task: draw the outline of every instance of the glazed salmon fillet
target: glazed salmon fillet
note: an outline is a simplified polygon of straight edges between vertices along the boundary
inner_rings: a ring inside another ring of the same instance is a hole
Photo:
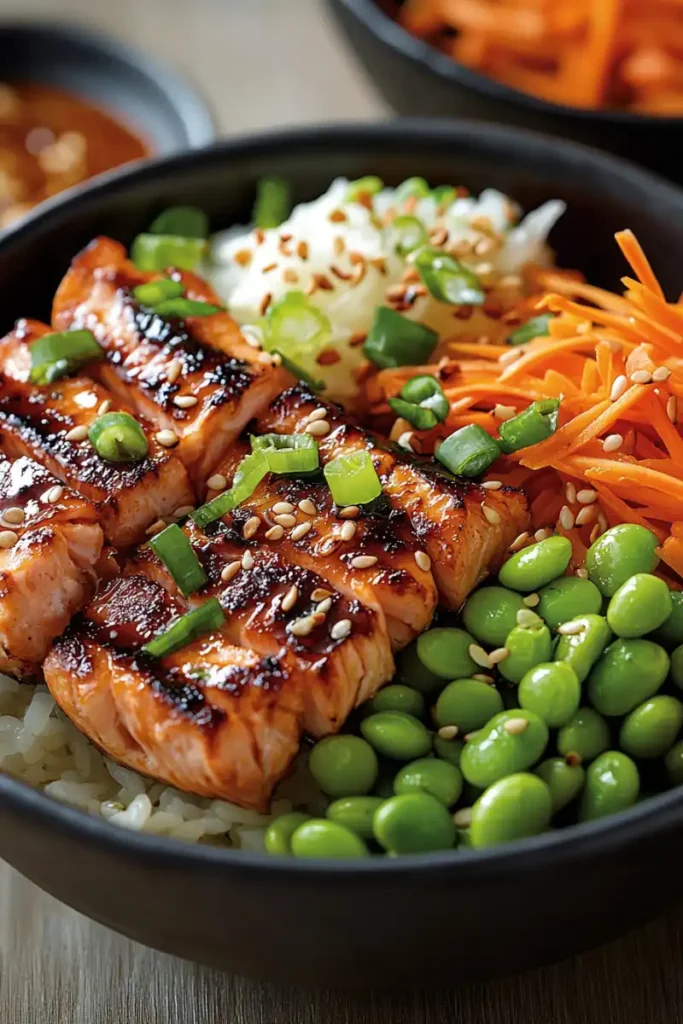
[[[297,681],[297,700],[303,709],[304,731],[316,737],[337,731],[354,708],[371,697],[393,675],[394,665],[382,610],[361,603],[356,596],[349,597],[316,574],[281,557],[277,552],[218,522],[203,533],[190,521],[183,528],[208,579],[204,587],[184,601],[192,608],[210,596],[218,597],[227,617],[221,631],[229,642],[248,647],[261,656],[282,656]],[[144,547],[131,559],[126,572],[145,572],[180,600],[179,591],[162,562],[149,546]]]
[[[322,464],[342,454],[358,450],[369,450],[383,486],[383,492],[393,507],[406,514],[421,550],[428,555],[442,604],[457,611],[473,588],[502,562],[510,544],[528,525],[527,500],[521,491],[507,487],[496,490],[485,490],[475,482],[453,477],[429,460],[407,455],[379,442],[370,432],[359,426],[338,406],[321,401],[304,386],[298,385],[281,394],[258,420],[258,433],[304,433],[310,424],[309,417],[324,414],[324,419],[316,420],[329,428],[326,434],[316,436]]]
[[[93,505],[62,485],[41,466],[24,456],[13,461],[2,457],[0,464],[0,525],[2,544],[0,548],[0,671],[21,677],[37,674],[54,638],[62,632],[75,612],[89,599],[95,588],[95,566],[102,550],[103,536]]]
[[[236,323],[224,311],[205,317],[162,317],[137,302],[131,290],[160,276],[138,270],[127,258],[124,247],[108,238],[97,238],[75,258],[56,294],[52,311],[55,330],[89,328],[107,354],[107,359],[92,368],[103,384],[159,430],[168,431],[177,438],[177,452],[197,486],[203,483],[246,424],[292,381],[288,373],[245,342]],[[175,275],[190,282],[190,294],[219,302],[206,285],[202,290],[195,275]]]
[[[222,634],[210,633],[173,654],[157,660],[141,652],[141,647],[184,610],[165,589],[146,576],[127,576],[111,582],[59,638],[45,661],[44,672],[48,687],[62,709],[90,739],[120,763],[173,786],[201,796],[225,799],[259,811],[267,810],[272,789],[286,771],[300,744],[300,721],[286,695],[296,684],[280,659],[230,645]]]
[[[257,518],[255,538],[259,544],[269,544],[289,562],[315,572],[340,592],[383,609],[393,649],[401,649],[429,625],[436,607],[437,595],[432,573],[420,554],[420,546],[404,510],[380,499],[368,506],[344,511],[336,507],[326,481],[271,475],[262,481],[250,497],[222,520],[241,533],[250,521],[252,529]],[[240,460],[252,449],[243,441],[235,444],[219,467],[219,475],[231,481]],[[354,514],[345,518],[348,511]]]
[[[14,331],[0,341],[0,432],[6,452],[11,456],[27,455],[39,462],[60,480],[91,501],[96,508],[106,539],[116,547],[126,547],[143,540],[150,524],[196,502],[186,469],[180,459],[156,440],[154,431],[148,424],[140,423],[149,445],[148,457],[131,463],[114,463],[101,458],[86,437],[70,437],[71,433],[90,426],[101,413],[125,410],[125,406],[100,384],[83,376],[61,378],[48,385],[40,387],[30,383],[30,344],[51,330],[36,321],[19,321]]]

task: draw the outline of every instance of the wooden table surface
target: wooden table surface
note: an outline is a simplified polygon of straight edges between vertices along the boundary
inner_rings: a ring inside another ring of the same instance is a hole
[[[155,953],[118,936],[65,908],[0,863],[0,1024],[322,1024],[513,1024],[674,1024],[683,1020],[683,911],[672,910],[669,916],[605,948],[560,965],[517,978],[450,991],[398,996],[338,994],[281,989],[219,974]],[[342,119],[378,118],[388,113],[363,78],[327,20],[322,0],[0,0],[0,15],[43,18],[70,17],[145,47],[188,72],[212,103],[222,132],[229,134],[276,125]]]

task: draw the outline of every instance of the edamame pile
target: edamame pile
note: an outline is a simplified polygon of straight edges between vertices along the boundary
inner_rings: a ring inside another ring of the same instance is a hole
[[[657,576],[657,537],[640,525],[623,524],[606,531],[588,550],[584,575],[566,575],[572,553],[569,540],[559,534],[525,547],[506,560],[497,579],[471,594],[456,624],[429,629],[400,656],[397,680],[364,705],[343,734],[325,738],[313,747],[309,769],[330,802],[325,817],[314,818],[300,808],[276,818],[267,829],[266,848],[270,853],[303,857],[346,858],[486,847],[620,811],[637,802],[645,784],[648,791],[683,783],[683,599]]]

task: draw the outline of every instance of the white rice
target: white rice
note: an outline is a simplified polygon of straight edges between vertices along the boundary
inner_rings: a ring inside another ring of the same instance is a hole
[[[116,764],[104,756],[61,712],[45,686],[22,684],[0,673],[0,770],[37,788],[54,798],[106,819],[125,828],[195,842],[200,841],[252,850],[262,850],[265,830],[271,818],[299,806],[308,807],[314,813],[322,812],[324,801],[308,773],[305,754],[299,757],[289,778],[279,787],[269,816],[247,810],[225,801],[205,799],[187,794]]]
[[[396,204],[395,189],[384,189],[373,198],[373,211],[356,202],[346,202],[349,181],[339,178],[319,199],[298,205],[280,227],[266,231],[261,243],[247,226],[238,226],[214,236],[209,267],[204,270],[238,322],[249,326],[252,336],[261,337],[261,307],[267,293],[273,303],[292,290],[305,292],[315,274],[324,275],[333,286],[329,291],[318,288],[308,300],[328,317],[330,329],[329,345],[342,358],[331,366],[305,366],[326,383],[328,396],[351,404],[358,389],[353,373],[363,360],[362,347],[347,344],[354,335],[367,333],[377,306],[386,304],[386,288],[399,283],[411,260],[397,254],[387,245],[386,232],[377,220]],[[478,218],[487,218],[492,228],[504,237],[503,245],[489,256],[465,258],[461,261],[484,276],[490,285],[507,276],[519,274],[527,263],[548,264],[553,257],[545,241],[566,205],[558,200],[549,201],[520,220],[520,207],[502,193],[487,188],[479,197],[457,198],[442,214],[431,196],[419,200],[413,212],[428,231],[440,224],[449,232],[449,246],[466,240],[474,244],[488,237],[477,224]],[[452,318],[453,307],[428,296],[419,298],[404,315],[432,326],[442,336],[453,337],[460,333],[485,333],[489,320],[480,309],[467,321]],[[332,268],[347,276],[355,270],[350,253],[384,262],[380,266],[367,262],[365,274],[359,283],[338,278]],[[250,254],[246,267],[234,258],[239,253]],[[309,248],[305,259],[298,253],[298,245],[304,241]],[[341,210],[346,220],[335,219]],[[281,236],[292,236],[283,244]]]

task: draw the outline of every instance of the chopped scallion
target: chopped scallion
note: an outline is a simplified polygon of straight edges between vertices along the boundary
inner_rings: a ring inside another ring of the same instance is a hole
[[[270,305],[262,322],[263,338],[263,347],[268,351],[277,353],[291,364],[295,364],[309,375],[317,366],[315,360],[320,351],[330,342],[332,334],[331,324],[325,314],[315,307],[301,291],[292,290]],[[297,376],[302,377],[298,371]]]
[[[364,505],[379,497],[382,492],[382,486],[369,453],[363,450],[346,455],[341,455],[326,464],[323,472],[335,503],[340,506],[357,505]]]
[[[501,454],[500,445],[483,428],[476,424],[469,424],[457,430],[443,441],[434,454],[437,460],[454,474],[466,477],[476,477],[485,471]]]
[[[316,471],[319,467],[319,457],[318,444],[313,436],[306,433],[290,435],[268,434],[250,437],[252,450],[260,452],[266,457],[270,471],[279,474],[289,474],[310,473]]]
[[[187,645],[207,633],[220,628],[226,619],[218,598],[211,598],[195,609],[175,620],[166,630],[144,645],[143,651],[153,657],[160,658],[171,654]]]
[[[183,297],[163,299],[154,307],[154,311],[160,316],[185,318],[186,317],[204,317],[226,311],[223,307],[208,303]]]
[[[278,349],[273,349],[272,352],[280,357],[281,365],[298,380],[303,383],[312,391],[316,393],[325,390],[325,381],[313,378],[305,369],[289,358]]]
[[[150,547],[154,550],[165,566],[183,594],[187,596],[199,589],[207,582],[207,577],[197,557],[187,536],[177,524],[171,524],[164,530],[154,536],[150,541]]]
[[[170,267],[176,267],[183,270],[195,270],[208,249],[206,239],[180,236],[147,233],[138,235],[134,240],[131,249],[131,259],[138,269],[146,271],[163,271]]]
[[[198,527],[203,528],[218,519],[250,497],[260,482],[269,473],[269,465],[266,456],[260,451],[256,450],[243,458],[236,470],[231,487],[192,513],[190,517]]]
[[[533,317],[514,331],[508,338],[508,343],[512,345],[517,345],[525,343],[532,340],[537,337],[547,336],[549,333],[549,327],[550,323],[554,318],[553,314],[547,313]]]
[[[440,301],[456,305],[481,305],[486,297],[478,277],[475,273],[441,250],[426,246],[416,253],[414,264],[423,282],[432,296]]]
[[[39,385],[46,384],[75,371],[89,362],[103,359],[105,354],[90,330],[76,330],[71,331],[48,333],[30,344],[31,367],[30,382]]]
[[[291,197],[291,185],[287,180],[279,177],[263,177],[257,181],[256,190],[256,197],[253,209],[252,218],[254,224],[257,228],[268,229],[277,227],[287,219],[292,208]]]
[[[560,403],[560,399],[544,399],[533,403],[515,417],[501,423],[499,430],[502,450],[508,453],[539,443],[552,435],[557,430]]]
[[[148,441],[138,421],[127,412],[111,412],[98,417],[89,427],[88,438],[99,456],[107,462],[120,463],[142,460],[147,456],[149,448]]]
[[[428,238],[427,232],[421,221],[416,216],[402,215],[394,218],[386,232],[386,239],[388,247],[399,255],[405,256],[426,243]]]
[[[438,341],[438,334],[423,324],[410,320],[391,308],[380,305],[376,310],[363,350],[368,359],[381,368],[386,368],[410,365],[421,365],[427,362]]]
[[[168,278],[148,282],[137,286],[133,290],[133,295],[137,301],[148,307],[153,308],[165,300],[178,298],[184,295],[185,289],[182,283]]]
[[[209,220],[205,212],[197,207],[189,206],[174,206],[165,210],[154,220],[149,229],[151,234],[179,236],[189,238],[206,239],[209,234]]]
[[[401,390],[398,398],[391,398],[388,403],[394,412],[406,420],[413,426],[420,430],[428,430],[433,428],[437,423],[444,422],[448,414],[449,408],[449,403],[438,380],[429,375],[418,375],[407,382]]]
[[[374,176],[365,176],[353,181],[349,182],[346,198],[346,202],[355,202],[364,200],[367,197],[372,197],[381,191],[384,187],[384,183],[381,178]]]
[[[439,207],[444,208],[448,207],[455,201],[456,195],[456,191],[454,187],[449,185],[444,185],[440,186],[437,186],[432,190],[431,195]]]
[[[398,202],[402,202],[411,197],[420,198],[424,198],[430,194],[430,188],[426,180],[421,177],[410,177],[397,186],[395,193],[395,198]]]

